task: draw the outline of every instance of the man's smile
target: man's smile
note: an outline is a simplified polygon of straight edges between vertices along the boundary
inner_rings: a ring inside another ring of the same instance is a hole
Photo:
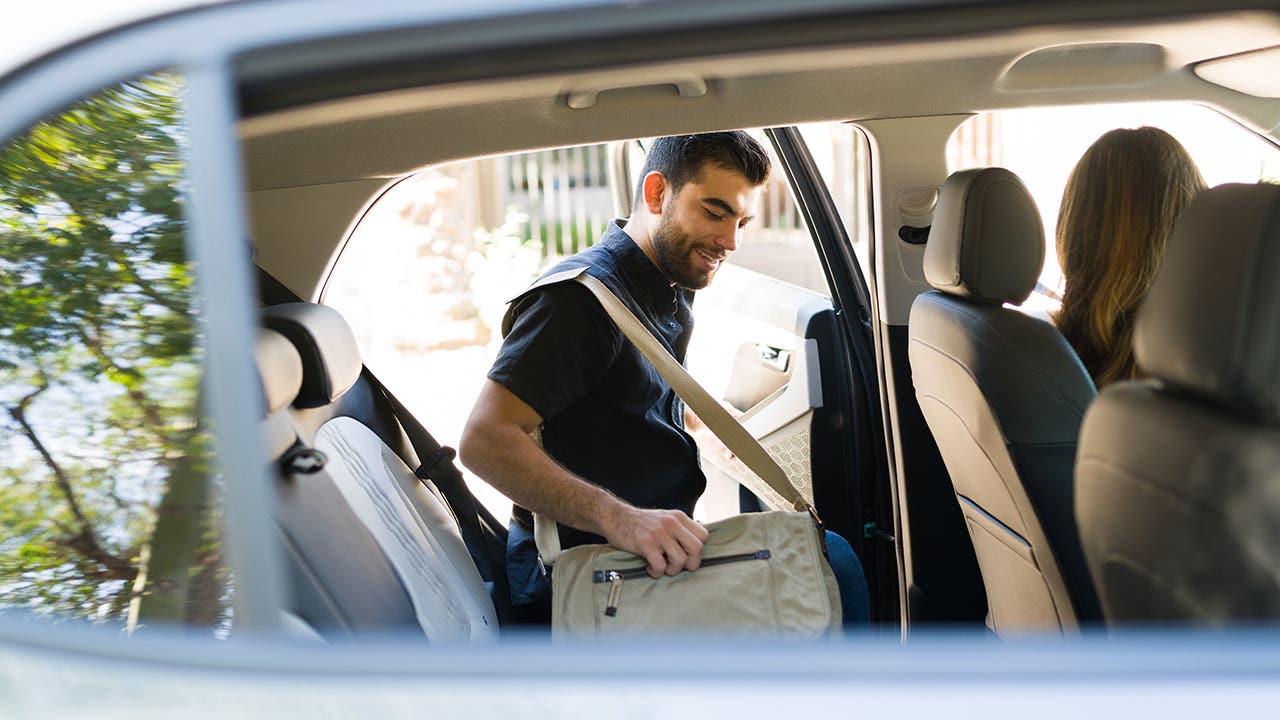
[[[715,269],[721,262],[727,258],[727,254],[714,254],[704,250],[696,248],[694,248],[694,252],[704,260],[708,265],[710,269]]]

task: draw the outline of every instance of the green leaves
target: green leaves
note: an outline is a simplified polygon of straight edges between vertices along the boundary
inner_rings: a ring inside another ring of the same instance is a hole
[[[185,258],[182,204],[184,128],[181,116],[181,77],[162,72],[109,88],[48,119],[0,149],[0,458],[0,595],[4,602],[102,621],[122,622],[133,599],[130,583],[148,546],[166,540],[153,534],[171,483],[180,483],[189,499],[192,481],[207,485],[207,442],[199,427],[196,394],[200,365],[195,333],[191,269]],[[205,562],[193,548],[158,554],[196,567]]]

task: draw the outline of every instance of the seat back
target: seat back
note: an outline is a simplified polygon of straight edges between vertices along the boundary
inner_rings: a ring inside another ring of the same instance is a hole
[[[1135,363],[1151,380],[1116,383],[1104,389],[1084,420],[1077,464],[1077,508],[1086,554],[1108,624],[1136,621],[1179,622],[1213,626],[1280,617],[1280,323],[1280,187],[1269,185],[1223,185],[1199,196],[1178,220],[1159,273],[1134,323]]]
[[[1043,229],[1036,207],[1020,180],[1006,169],[988,168],[955,173],[943,186],[924,258],[925,276],[935,290],[917,296],[909,318],[909,357],[917,400],[947,468],[977,556],[988,601],[988,625],[999,634],[1025,630],[1076,630],[1080,622],[1098,619],[1097,599],[1083,561],[1074,515],[1073,468],[1079,424],[1096,391],[1088,374],[1067,341],[1050,324],[1002,304],[1024,302],[1037,282],[1044,255]]]
[[[276,468],[275,524],[282,541],[288,578],[288,610],[292,620],[324,638],[349,637],[360,634],[383,633],[418,627],[413,605],[396,572],[368,530],[353,513],[317,457],[300,441],[289,410],[303,383],[303,365],[297,350],[287,338],[271,330],[260,329],[255,357],[264,392],[267,414],[260,431],[267,447],[268,458]]]
[[[442,493],[428,480],[419,480],[402,458],[415,456],[399,423],[384,403],[377,403],[372,389],[361,377],[362,365],[352,330],[334,309],[310,303],[292,303],[264,308],[263,324],[287,337],[302,358],[303,380],[290,414],[302,442],[328,456],[325,472],[350,510],[371,535],[394,570],[409,597],[417,623],[431,641],[472,641],[495,637],[499,627],[490,594],[462,538],[458,523]]]

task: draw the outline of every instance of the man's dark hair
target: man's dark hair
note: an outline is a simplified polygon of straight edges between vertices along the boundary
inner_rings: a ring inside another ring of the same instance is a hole
[[[635,192],[633,207],[638,207],[643,201],[643,180],[650,172],[657,171],[665,177],[672,193],[676,193],[687,183],[699,180],[702,169],[708,165],[741,174],[753,186],[763,185],[767,180],[771,169],[771,162],[763,147],[745,131],[733,131],[674,136],[657,138],[650,149]]]

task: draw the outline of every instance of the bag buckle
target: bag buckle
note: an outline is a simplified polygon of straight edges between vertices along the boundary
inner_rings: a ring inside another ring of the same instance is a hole
[[[821,550],[824,557],[828,557],[828,550],[826,536],[825,526],[813,505],[809,504],[806,509],[814,523],[818,532]]]
[[[808,504],[805,509],[813,520],[815,525],[819,529],[825,529],[825,526],[813,505]]]

